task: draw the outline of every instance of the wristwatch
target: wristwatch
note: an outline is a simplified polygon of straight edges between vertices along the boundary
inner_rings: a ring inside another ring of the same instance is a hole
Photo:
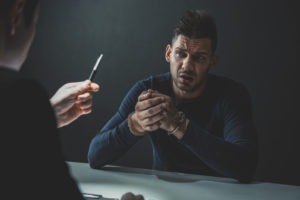
[[[181,111],[178,111],[179,119],[177,123],[177,124],[176,128],[171,131],[168,132],[168,135],[171,135],[177,132],[184,122],[186,118],[185,114]]]

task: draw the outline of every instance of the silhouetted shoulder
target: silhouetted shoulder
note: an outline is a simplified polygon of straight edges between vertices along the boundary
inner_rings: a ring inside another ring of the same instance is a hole
[[[221,94],[234,94],[243,93],[249,95],[247,89],[243,83],[232,79],[228,77],[213,74],[209,74],[208,77],[207,88],[209,88],[209,90],[214,91]]]

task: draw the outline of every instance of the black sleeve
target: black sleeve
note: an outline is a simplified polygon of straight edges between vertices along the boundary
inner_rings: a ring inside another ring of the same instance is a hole
[[[224,127],[222,137],[217,137],[198,124],[191,121],[181,142],[183,144],[215,171],[225,176],[234,178],[242,182],[247,182],[251,181],[254,175],[257,163],[257,135],[252,116],[251,98],[246,89],[241,85],[239,85],[225,92],[226,94],[219,105],[219,112],[222,117],[224,123]]]

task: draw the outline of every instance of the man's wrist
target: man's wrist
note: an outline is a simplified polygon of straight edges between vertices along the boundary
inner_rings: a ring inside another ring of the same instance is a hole
[[[178,131],[179,131],[185,121],[186,117],[184,113],[180,111],[178,113],[178,119],[176,123],[176,125],[174,129],[170,131],[168,131],[168,135],[172,135],[176,133]]]
[[[133,118],[133,115],[136,113],[134,112],[133,112],[129,114],[128,117],[128,126],[131,133],[136,136],[142,136],[144,132],[141,126],[138,125]]]

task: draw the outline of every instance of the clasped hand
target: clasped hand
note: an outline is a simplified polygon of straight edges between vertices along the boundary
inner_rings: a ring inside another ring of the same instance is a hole
[[[154,90],[148,90],[141,93],[139,97],[135,107],[135,111],[129,116],[129,120],[131,120],[132,127],[132,131],[134,135],[139,135],[139,136],[143,135],[147,132],[155,131],[160,128],[167,131],[171,131],[175,129],[177,125],[178,118],[179,118],[177,109],[174,103],[170,97],[159,92]]]

